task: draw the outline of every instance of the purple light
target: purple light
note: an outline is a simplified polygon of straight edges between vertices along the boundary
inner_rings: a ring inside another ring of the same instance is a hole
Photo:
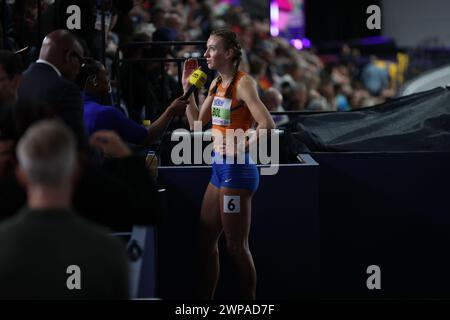
[[[297,50],[301,50],[305,47],[304,46],[302,42],[302,40],[298,39],[291,39],[290,41],[291,45],[293,45]]]
[[[277,0],[272,0],[271,4],[270,5],[270,18],[271,22],[270,31],[271,35],[275,37],[279,35],[279,9],[278,5]]]
[[[303,38],[302,41],[304,48],[309,48],[311,47],[311,43],[309,39],[305,38]]]
[[[371,45],[384,44],[388,43],[392,41],[391,39],[383,36],[374,36],[372,37],[367,37],[359,39],[360,40],[356,42],[360,44],[361,45]]]

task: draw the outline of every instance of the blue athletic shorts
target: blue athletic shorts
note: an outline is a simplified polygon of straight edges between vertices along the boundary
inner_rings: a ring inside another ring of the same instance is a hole
[[[248,152],[245,155],[245,164],[238,164],[238,159],[234,157],[234,163],[230,163],[231,159],[213,151],[212,156],[212,172],[210,181],[215,187],[219,188],[224,187],[236,189],[245,189],[254,192],[257,190],[259,183],[259,173],[256,165]]]

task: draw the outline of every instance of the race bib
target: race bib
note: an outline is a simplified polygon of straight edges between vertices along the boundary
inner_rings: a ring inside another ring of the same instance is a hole
[[[215,125],[225,126],[229,126],[231,122],[231,108],[232,100],[227,98],[219,97],[216,96],[213,101],[212,106],[212,123]]]

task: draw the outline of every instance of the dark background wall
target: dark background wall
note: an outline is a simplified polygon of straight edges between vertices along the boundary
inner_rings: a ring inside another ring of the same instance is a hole
[[[449,21],[450,1],[446,0],[382,0],[382,31],[383,35],[394,38],[399,46],[415,46],[426,43],[437,45],[450,45],[450,26]]]
[[[270,0],[263,1],[259,0],[240,0],[240,4],[246,13],[247,12],[253,17],[261,19],[270,19],[270,14],[269,10],[270,6]]]
[[[448,199],[448,182],[450,178],[450,152],[361,153],[312,153],[307,165],[283,165],[276,176],[261,176],[260,187],[253,200],[250,244],[258,274],[257,299],[342,298],[450,298],[450,258],[448,251],[450,240],[450,207]],[[209,179],[210,167],[166,167],[160,169],[160,182],[167,190],[167,199],[177,199],[168,203],[165,221],[158,229],[158,297],[171,300],[193,298],[198,287],[199,269],[196,242],[198,219],[202,196]],[[236,280],[226,254],[221,254],[221,276],[216,297],[223,299],[236,298]],[[365,284],[369,276],[366,270],[369,265],[378,265],[381,271],[381,290],[369,290]]]
[[[306,0],[305,6],[306,22],[306,35],[311,41],[315,43],[327,41],[354,39],[364,37],[381,35],[380,30],[369,30],[366,26],[366,21],[369,16],[366,12],[368,6],[373,5],[380,5],[380,0],[339,1],[311,0]]]

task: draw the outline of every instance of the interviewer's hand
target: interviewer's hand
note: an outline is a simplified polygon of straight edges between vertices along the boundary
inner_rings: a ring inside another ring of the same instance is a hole
[[[100,130],[91,135],[89,139],[89,143],[93,146],[97,147],[102,149],[105,155],[112,157],[119,158],[123,158],[127,156],[131,155],[131,151],[116,132],[108,130]]]
[[[183,100],[182,97],[180,97],[176,99],[169,105],[168,109],[172,116],[173,115],[184,115],[187,106],[188,100]]]

